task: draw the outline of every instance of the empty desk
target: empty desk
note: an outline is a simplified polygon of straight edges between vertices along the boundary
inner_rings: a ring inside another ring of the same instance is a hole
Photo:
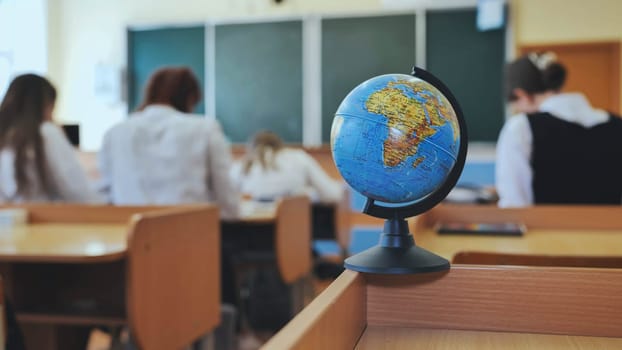
[[[440,205],[410,222],[416,244],[450,260],[460,251],[509,253],[518,254],[542,254],[572,256],[622,256],[622,206],[538,206],[516,209],[501,209],[495,206],[459,205]],[[435,227],[439,222],[464,223],[493,223],[516,222],[524,224],[528,230],[522,237],[500,236],[437,234]]]

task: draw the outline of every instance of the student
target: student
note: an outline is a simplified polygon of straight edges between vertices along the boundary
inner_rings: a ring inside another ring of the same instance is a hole
[[[0,202],[56,201],[79,202],[98,202],[98,197],[90,187],[87,178],[80,165],[74,150],[62,130],[51,121],[56,99],[56,90],[49,81],[39,75],[26,74],[17,77],[12,81],[0,106]]]
[[[505,73],[505,84],[506,96],[512,107],[519,114],[510,118],[503,127],[497,145],[496,182],[500,207],[520,207],[535,204],[621,204],[622,197],[622,120],[618,117],[592,107],[584,95],[577,93],[560,93],[566,78],[566,68],[550,53],[531,53],[507,65]]]
[[[243,161],[234,167],[231,175],[241,192],[255,199],[274,199],[285,195],[306,194],[310,196],[312,200],[327,203],[339,201],[342,195],[342,187],[340,183],[330,178],[315,160],[303,150],[288,148],[284,147],[282,140],[274,133],[266,131],[257,133],[248,144],[247,153]]]
[[[237,216],[239,198],[229,178],[231,159],[230,146],[223,134],[220,126],[215,118],[190,114],[200,100],[201,92],[197,79],[187,67],[166,67],[155,72],[147,83],[143,104],[127,120],[116,125],[106,133],[100,155],[99,161],[104,189],[112,203],[120,205],[166,205],[214,201],[220,206],[222,218],[232,218]]]

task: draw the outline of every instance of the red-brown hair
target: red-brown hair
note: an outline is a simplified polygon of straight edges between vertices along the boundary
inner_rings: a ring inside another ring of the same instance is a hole
[[[201,89],[198,80],[192,71],[186,67],[163,67],[152,74],[146,86],[144,93],[144,98],[138,110],[142,110],[147,106],[153,104],[162,104],[169,105],[181,112],[190,113],[194,107],[201,100]]]

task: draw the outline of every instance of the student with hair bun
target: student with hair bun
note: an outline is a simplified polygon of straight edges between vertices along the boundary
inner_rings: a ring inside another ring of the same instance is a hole
[[[622,119],[603,110],[593,108],[585,96],[579,93],[561,93],[567,74],[565,67],[557,61],[554,53],[530,53],[508,64],[505,71],[505,95],[516,115],[509,118],[501,131],[497,145],[496,174],[496,185],[499,196],[499,207],[519,207],[537,204],[621,204],[622,197]]]

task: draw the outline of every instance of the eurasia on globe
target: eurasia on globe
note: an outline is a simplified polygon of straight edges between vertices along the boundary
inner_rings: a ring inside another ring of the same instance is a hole
[[[433,85],[419,78],[403,74],[388,74],[372,78],[359,85],[346,96],[336,112],[331,131],[331,148],[335,164],[344,178],[355,190],[372,199],[389,203],[402,203],[419,201],[435,191],[444,183],[457,160],[460,143],[460,130],[456,113],[447,98]]]

